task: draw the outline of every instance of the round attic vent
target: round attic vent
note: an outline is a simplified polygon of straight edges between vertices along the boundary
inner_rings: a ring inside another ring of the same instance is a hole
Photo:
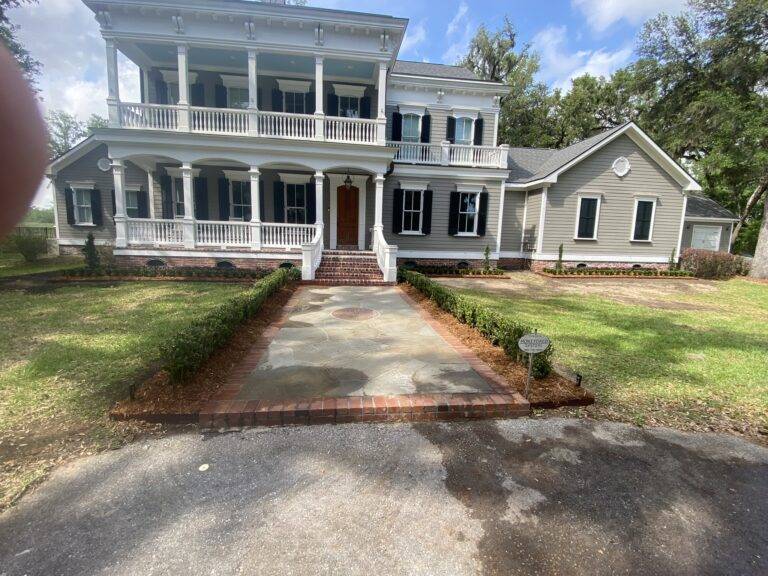
[[[612,168],[614,172],[618,177],[622,177],[629,173],[631,166],[629,160],[625,157],[622,156],[617,158],[613,163]]]
[[[106,157],[101,157],[97,162],[97,166],[100,170],[104,172],[108,172],[111,168],[111,164],[110,160]]]

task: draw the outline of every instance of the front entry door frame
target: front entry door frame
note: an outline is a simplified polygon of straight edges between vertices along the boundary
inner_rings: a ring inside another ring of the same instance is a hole
[[[328,175],[330,188],[330,249],[336,249],[338,245],[338,188],[344,185],[344,180],[347,174],[337,174],[333,173]],[[366,230],[365,226],[366,214],[366,193],[369,176],[365,175],[350,175],[352,182],[352,186],[357,187],[359,191],[358,204],[358,250],[365,250],[365,246]]]

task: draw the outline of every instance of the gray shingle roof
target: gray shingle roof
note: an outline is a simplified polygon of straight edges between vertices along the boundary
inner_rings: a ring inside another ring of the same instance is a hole
[[[622,124],[562,149],[510,148],[508,166],[510,173],[509,182],[518,183],[526,183],[540,179],[549,175],[623,128],[627,124]]]
[[[443,78],[469,80],[481,80],[470,70],[461,66],[457,66],[400,60],[396,60],[392,72],[398,74],[425,76]]]
[[[686,218],[712,218],[737,219],[733,213],[712,199],[703,196],[693,195],[689,195],[687,203]]]

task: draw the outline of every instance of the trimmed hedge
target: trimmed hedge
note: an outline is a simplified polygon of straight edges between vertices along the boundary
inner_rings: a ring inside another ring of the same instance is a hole
[[[407,270],[417,272],[426,275],[450,275],[473,276],[500,276],[504,274],[504,270],[497,268],[461,268],[451,265],[435,265],[431,266],[423,265],[419,265],[414,267],[406,268]]]
[[[175,267],[146,266],[142,267],[121,267],[79,268],[65,271],[61,274],[67,277],[101,277],[105,276],[124,277],[187,277],[210,278],[235,278],[258,279],[266,276],[271,272],[267,270],[256,270],[232,268],[198,267]]]
[[[287,283],[300,277],[300,272],[295,269],[278,269],[254,284],[252,288],[223,302],[200,318],[194,321],[171,337],[161,345],[160,350],[163,366],[169,373],[172,381],[180,382],[193,373],[219,348],[225,344],[239,326],[257,313],[268,298]]]
[[[724,252],[716,252],[705,250],[688,248],[682,252],[680,264],[681,268],[699,278],[712,279],[725,279],[740,275],[746,275],[749,271],[749,264],[747,260],[739,256]]]
[[[661,270],[650,268],[629,269],[623,268],[602,268],[596,267],[588,268],[564,268],[559,270],[555,268],[545,268],[543,272],[549,274],[559,276],[653,276],[676,277],[689,277],[693,275],[689,271],[681,270]]]
[[[400,280],[407,282],[435,302],[439,307],[455,316],[458,320],[475,328],[493,344],[502,347],[507,356],[520,363],[527,363],[527,355],[519,350],[518,341],[523,335],[534,332],[533,328],[487,308],[445,286],[431,280],[421,273],[400,268],[399,272]],[[535,356],[533,364],[533,374],[535,378],[542,378],[548,375],[552,369],[551,356],[554,350],[551,345],[548,350]]]

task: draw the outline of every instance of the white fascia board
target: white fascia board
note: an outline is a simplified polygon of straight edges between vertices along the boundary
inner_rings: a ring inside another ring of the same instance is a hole
[[[485,81],[412,75],[397,73],[390,73],[390,83],[394,85],[397,84],[427,88],[442,88],[448,90],[455,90],[470,91],[490,95],[505,95],[511,92],[510,87],[500,83]]]
[[[686,216],[683,219],[687,222],[701,222],[724,223],[728,223],[737,222],[741,219],[737,218],[728,218],[708,217]]]
[[[655,160],[657,164],[663,168],[674,178],[683,185],[683,193],[690,191],[701,191],[700,185],[647,135],[635,123],[629,123],[621,129],[575,158],[546,177],[535,181],[524,183],[506,183],[507,190],[529,190],[556,183],[559,175],[563,173],[624,134],[631,138],[640,148]]]

